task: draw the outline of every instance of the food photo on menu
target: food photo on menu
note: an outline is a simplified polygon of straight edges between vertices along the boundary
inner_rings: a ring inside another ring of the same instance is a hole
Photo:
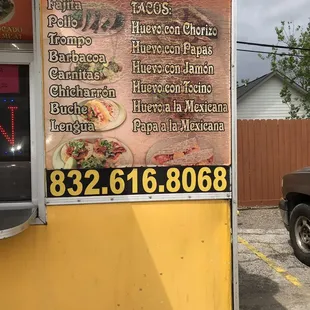
[[[81,123],[86,123],[93,124],[96,131],[107,131],[115,128],[121,125],[126,119],[126,111],[123,105],[117,103],[112,100],[108,99],[91,99],[89,100],[85,100],[79,103],[79,106],[84,107],[85,114],[82,113],[72,116],[73,120],[77,120]]]
[[[54,169],[89,169],[112,168],[129,167],[133,165],[133,155],[130,149],[123,143],[116,139],[107,137],[105,138],[99,138],[95,135],[93,138],[88,136],[87,138],[78,138],[70,140],[60,145],[55,151],[53,157],[53,165]]]
[[[96,62],[85,62],[71,63],[70,70],[77,73],[82,72],[86,72],[85,76],[89,76],[94,77],[94,80],[86,79],[81,81],[88,84],[99,85],[105,82],[114,82],[122,77],[123,69],[121,64],[113,59],[109,61],[104,63]]]
[[[116,9],[110,5],[103,2],[95,3],[84,1],[82,9],[73,10],[73,11],[69,13],[72,18],[78,22],[74,28],[78,33],[87,35],[90,34],[109,35],[114,34],[118,32],[123,29],[125,22],[125,18],[124,14]]]
[[[0,25],[6,23],[14,16],[15,6],[14,1],[12,0],[0,0]]]
[[[153,165],[158,166],[196,166],[211,165],[213,164],[214,156],[212,147],[208,146],[208,140],[204,136],[189,138],[185,138],[181,136],[176,136],[178,137],[169,138],[163,141],[159,141],[152,146],[147,153],[146,158],[146,164],[149,166]]]

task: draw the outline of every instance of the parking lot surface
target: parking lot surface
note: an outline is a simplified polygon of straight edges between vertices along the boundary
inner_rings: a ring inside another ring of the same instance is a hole
[[[310,309],[310,268],[300,263],[294,255],[289,240],[289,234],[282,224],[279,212],[277,208],[259,208],[261,209],[244,210],[240,210],[239,223],[239,279],[240,301],[240,310],[308,310]]]

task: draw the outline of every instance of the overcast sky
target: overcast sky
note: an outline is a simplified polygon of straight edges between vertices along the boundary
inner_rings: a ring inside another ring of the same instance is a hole
[[[237,33],[237,40],[242,41],[275,44],[277,43],[277,37],[275,31],[275,27],[280,26],[281,20],[294,22],[295,25],[301,25],[306,27],[310,16],[310,0],[237,0],[237,18],[238,22]],[[270,72],[270,63],[266,60],[262,60],[254,53],[243,52],[237,51],[237,60],[238,80],[244,78],[248,78],[251,80]],[[238,44],[237,48],[265,51],[270,51],[269,48],[258,47]]]

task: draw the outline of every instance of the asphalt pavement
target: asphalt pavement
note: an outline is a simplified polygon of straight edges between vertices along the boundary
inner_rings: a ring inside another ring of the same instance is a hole
[[[284,228],[277,208],[259,208],[261,209],[240,210],[239,223],[239,272],[240,310],[310,310],[310,268],[298,261],[294,255],[290,244],[288,231]]]

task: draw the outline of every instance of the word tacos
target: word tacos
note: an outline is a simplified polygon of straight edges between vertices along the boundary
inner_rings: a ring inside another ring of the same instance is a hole
[[[124,28],[125,21],[125,17],[123,13],[108,5],[104,3],[83,3],[83,9],[74,11],[70,14],[72,18],[77,21],[77,25],[74,29],[81,34],[88,34],[111,35],[115,34]]]
[[[90,84],[102,84],[103,82],[107,82],[111,83],[118,80],[122,77],[123,69],[121,64],[112,59],[108,62],[104,63],[76,63],[71,63],[70,70],[74,72],[85,72],[90,78],[86,80],[81,80],[85,83]]]
[[[93,138],[91,139],[73,139],[61,145],[55,152],[53,158],[53,163],[54,169],[98,169],[102,168],[129,167],[133,165],[133,156],[128,147],[121,142],[113,138]]]
[[[113,129],[121,125],[125,121],[126,117],[126,111],[123,106],[111,100],[107,99],[91,99],[89,100],[85,100],[79,103],[79,105],[87,107],[87,113],[73,116],[74,120],[77,120],[82,123],[92,123],[94,126],[96,131],[105,131]]]
[[[2,24],[8,22],[13,16],[15,12],[15,6],[13,1],[11,0],[0,0],[0,24]]]
[[[212,148],[206,148],[201,145],[205,143],[200,143],[196,138],[182,139],[178,138],[173,141],[168,139],[164,142],[159,142],[154,145],[149,151],[146,158],[146,165],[167,166],[173,166],[177,165],[186,166],[192,166],[209,165],[213,164],[214,157]]]

